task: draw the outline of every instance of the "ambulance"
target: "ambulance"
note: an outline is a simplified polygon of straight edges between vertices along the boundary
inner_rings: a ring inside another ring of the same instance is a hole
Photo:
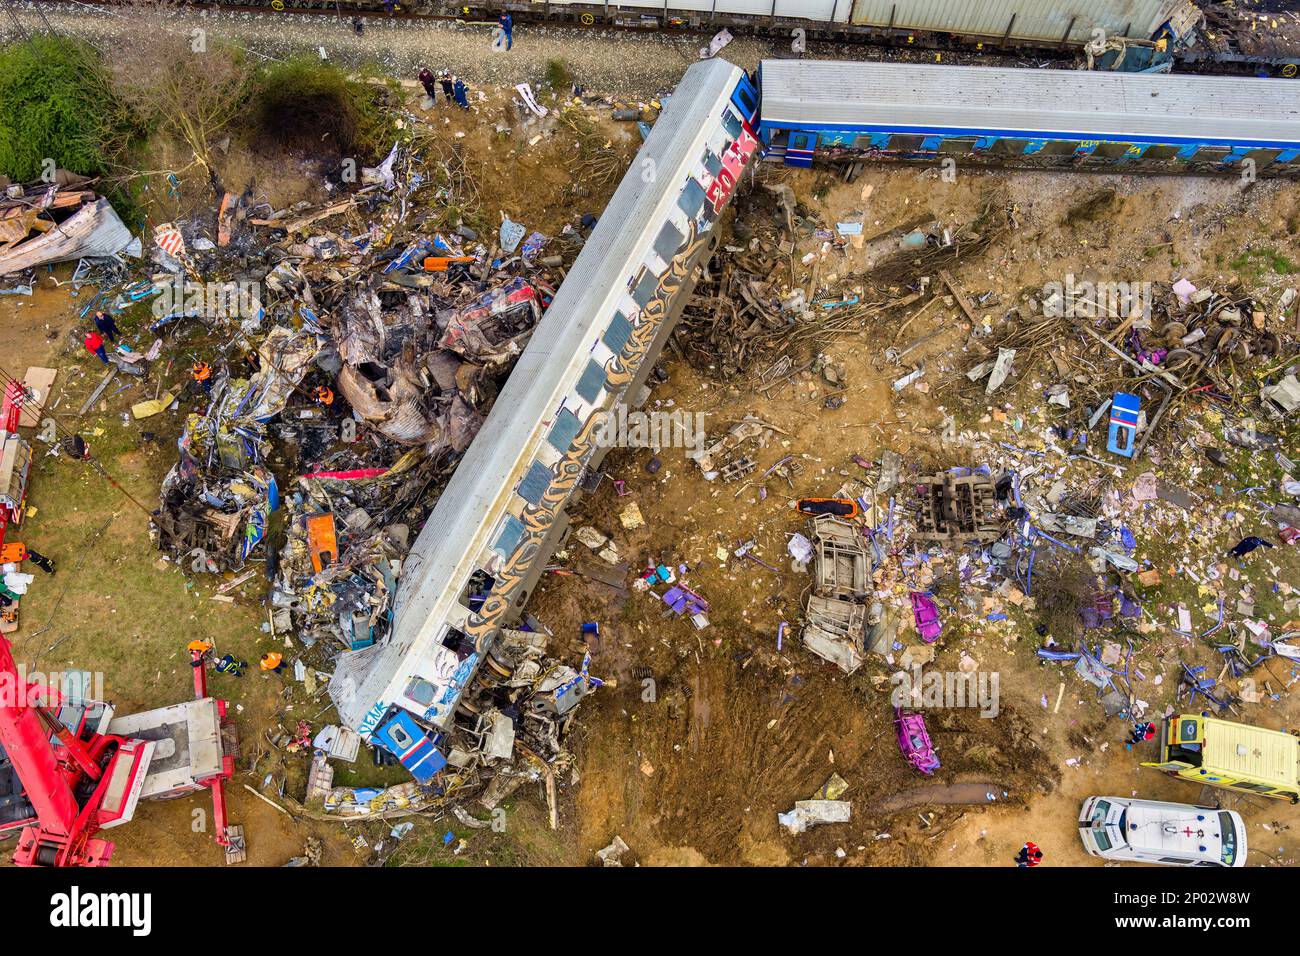
[[[1191,714],[1172,715],[1166,720],[1160,736],[1159,761],[1141,764],[1193,782],[1300,803],[1300,739],[1292,734]]]
[[[1088,854],[1108,860],[1179,866],[1214,867],[1242,867],[1246,865],[1247,847],[1243,820],[1237,812],[1174,803],[1108,796],[1091,796],[1082,804],[1078,823],[1081,841]]]

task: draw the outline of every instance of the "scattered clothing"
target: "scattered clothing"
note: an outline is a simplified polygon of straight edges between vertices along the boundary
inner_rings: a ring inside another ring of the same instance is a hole
[[[1261,546],[1268,548],[1275,547],[1271,543],[1253,535],[1244,538],[1236,545],[1228,551],[1228,556],[1241,557],[1255,550]]]

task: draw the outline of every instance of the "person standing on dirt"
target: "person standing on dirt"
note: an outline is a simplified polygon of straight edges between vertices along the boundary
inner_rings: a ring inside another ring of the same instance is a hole
[[[282,654],[275,652],[269,652],[261,656],[260,663],[260,667],[262,671],[269,673],[279,673],[284,669],[286,665]]]
[[[449,104],[453,102],[454,90],[453,78],[449,71],[444,69],[438,76],[438,81],[441,87],[444,97],[445,102]]]
[[[1018,867],[1034,867],[1040,864],[1043,856],[1042,852],[1033,841],[1028,841],[1022,847],[1015,860]]]
[[[466,85],[459,77],[454,77],[453,98],[457,106],[463,110],[468,111],[470,107],[467,99],[468,89]]]
[[[428,67],[422,67],[418,74],[418,78],[426,93],[432,103],[436,104],[437,100],[437,79]]]
[[[116,343],[120,331],[114,318],[103,311],[99,309],[94,316],[94,323],[99,333],[110,341]]]
[[[505,42],[505,50],[508,51],[512,48],[512,39],[513,21],[509,12],[505,11],[500,16],[498,20],[498,25]]]
[[[91,331],[84,338],[83,343],[86,350],[97,357],[105,365],[109,364],[104,347],[104,340],[100,334],[96,331]]]
[[[1133,731],[1126,745],[1126,750],[1131,750],[1133,746],[1149,741],[1154,738],[1156,731],[1155,724],[1150,722],[1135,722]]]

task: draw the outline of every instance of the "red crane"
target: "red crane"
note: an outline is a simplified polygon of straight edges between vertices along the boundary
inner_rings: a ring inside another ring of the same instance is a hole
[[[47,686],[26,683],[16,666],[7,640],[0,636],[0,747],[22,786],[23,796],[36,817],[22,828],[13,861],[21,866],[106,866],[114,848],[111,842],[93,838],[95,832],[130,820],[139,799],[155,743],[96,732],[80,721],[76,732],[68,728],[51,709],[59,703],[58,694]]]

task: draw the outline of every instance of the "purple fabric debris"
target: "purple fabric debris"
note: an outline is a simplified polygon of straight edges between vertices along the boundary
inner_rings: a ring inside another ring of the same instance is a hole
[[[898,744],[903,755],[916,769],[926,775],[930,775],[940,767],[940,761],[934,751],[922,714],[896,708],[896,728]]]
[[[938,640],[942,631],[937,604],[930,596],[921,592],[912,592],[910,595],[916,628],[922,640],[926,643],[933,643]]]

